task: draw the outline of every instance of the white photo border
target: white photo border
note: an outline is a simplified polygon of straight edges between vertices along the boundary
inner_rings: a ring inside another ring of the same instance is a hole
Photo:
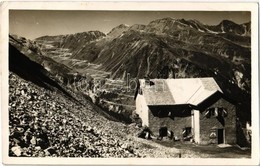
[[[0,38],[1,72],[1,109],[2,121],[1,125],[2,131],[2,158],[4,164],[44,164],[53,165],[57,164],[62,165],[131,165],[207,165],[259,165],[259,117],[259,97],[258,58],[259,53],[258,50],[258,19],[258,3],[254,2],[242,3],[205,3],[191,2],[187,3],[177,2],[72,2],[66,1],[52,2],[48,1],[42,2],[25,1],[17,2],[4,2],[0,3],[1,11],[1,34]],[[252,88],[251,92],[252,98],[252,148],[251,158],[247,159],[235,159],[211,158],[207,159],[193,158],[117,158],[55,158],[13,157],[8,157],[8,142],[9,138],[8,121],[8,71],[8,58],[9,10],[82,10],[131,11],[251,11],[251,48]]]

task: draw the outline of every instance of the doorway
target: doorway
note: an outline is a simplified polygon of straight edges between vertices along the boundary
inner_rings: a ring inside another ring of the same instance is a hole
[[[224,143],[224,129],[219,129],[217,130],[218,140],[218,144],[220,144]]]
[[[183,128],[182,134],[183,136],[183,140],[186,141],[190,141],[190,140],[192,137],[191,127],[185,127],[187,128]]]
[[[167,127],[161,127],[159,130],[159,136],[162,137],[167,136],[167,130],[168,132]]]

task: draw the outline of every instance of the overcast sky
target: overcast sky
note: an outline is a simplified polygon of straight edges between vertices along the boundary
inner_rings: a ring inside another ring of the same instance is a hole
[[[126,24],[130,25],[137,24],[147,24],[151,21],[157,19],[167,17],[190,19],[195,19],[205,24],[212,25],[216,25],[224,19],[230,20],[239,24],[247,22],[251,20],[250,12],[205,12],[195,11],[191,12],[183,11],[185,12],[176,11],[172,12],[164,11],[163,12],[153,11],[138,12],[134,11],[49,11],[45,10],[45,11],[36,10],[32,11],[24,10],[10,10],[9,15],[9,29],[10,33],[15,34],[31,39],[42,36],[47,35],[52,35],[69,34],[86,31],[94,30],[98,30],[107,34],[111,29],[120,24]]]

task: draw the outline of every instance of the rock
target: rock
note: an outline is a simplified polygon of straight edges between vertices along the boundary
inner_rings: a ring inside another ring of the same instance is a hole
[[[127,149],[128,145],[129,144],[125,143],[121,146],[121,148],[126,149]]]
[[[17,156],[19,157],[19,155],[20,157],[23,151],[23,149],[19,146],[15,146],[11,148],[12,152]]]
[[[128,146],[127,149],[130,153],[134,153],[134,148],[132,146]]]
[[[36,137],[34,135],[30,141],[30,142],[32,145],[36,145],[37,141],[36,143]]]

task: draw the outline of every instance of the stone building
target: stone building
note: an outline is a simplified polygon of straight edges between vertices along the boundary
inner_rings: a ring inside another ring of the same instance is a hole
[[[221,89],[213,78],[185,78],[181,79],[140,79],[138,88],[135,96],[136,104],[136,112],[142,120],[142,125],[149,127],[153,134],[161,137],[166,136],[170,133],[178,140],[190,140],[200,144],[220,144],[224,143],[229,144],[236,144],[236,108],[224,95]]]

